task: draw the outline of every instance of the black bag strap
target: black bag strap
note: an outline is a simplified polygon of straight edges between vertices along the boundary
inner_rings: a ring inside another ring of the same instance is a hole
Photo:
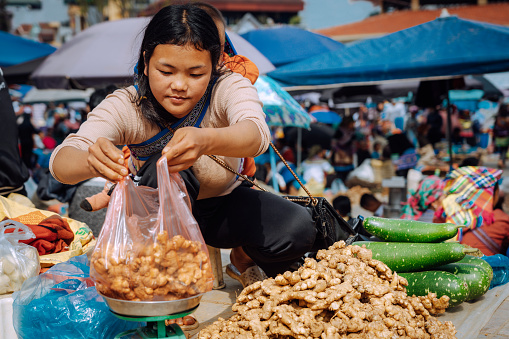
[[[291,168],[283,157],[272,142],[270,142],[270,145],[275,152],[279,157],[301,186],[309,197],[314,205],[316,205],[318,201],[309,191],[301,181],[299,178]],[[245,180],[254,185],[258,188],[263,191],[268,191],[263,188],[250,179],[246,176],[240,173],[232,168],[221,159],[213,155],[207,155],[212,159],[226,169],[237,175],[241,177]]]

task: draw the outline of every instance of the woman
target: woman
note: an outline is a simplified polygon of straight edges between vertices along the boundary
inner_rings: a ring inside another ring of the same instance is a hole
[[[76,134],[70,136],[53,152],[50,167],[53,175],[61,182],[74,183],[98,176],[114,182],[121,180],[130,172],[139,185],[157,187],[155,168],[157,160],[162,156],[167,157],[169,172],[179,172],[186,183],[189,195],[193,203],[193,213],[199,224],[206,243],[214,247],[233,248],[231,260],[238,273],[237,277],[245,286],[264,277],[255,264],[271,277],[283,272],[312,247],[316,232],[310,215],[305,209],[276,195],[251,189],[248,185],[206,156],[215,154],[233,168],[242,171],[242,158],[258,156],[267,149],[270,135],[256,90],[247,79],[221,66],[221,40],[215,23],[204,10],[191,3],[165,7],[156,14],[146,28],[138,60],[138,91],[132,86],[114,92],[89,114],[87,120]],[[118,148],[122,144],[130,148],[129,170],[123,166],[123,154]]]
[[[479,249],[484,255],[505,254],[509,244],[509,217],[501,208],[502,203],[500,199],[499,182],[503,171],[484,167],[470,166],[464,166],[453,171],[446,177],[442,207],[435,214],[434,222],[448,222],[468,226],[459,232],[458,239],[461,243]]]

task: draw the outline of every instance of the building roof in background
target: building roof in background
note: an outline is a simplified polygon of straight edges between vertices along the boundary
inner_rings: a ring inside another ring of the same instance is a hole
[[[402,30],[411,27],[433,20],[440,16],[442,9],[435,9],[433,10],[422,10],[414,11],[408,10],[386,13],[370,17],[358,22],[323,29],[315,30],[316,33],[322,34],[341,42],[345,42],[377,37]],[[509,3],[496,3],[478,6],[468,6],[448,7],[447,10],[450,15],[455,15],[461,18],[500,25],[509,26]]]
[[[207,2],[215,7],[222,12],[226,11],[245,12],[296,12],[304,10],[304,0],[208,0]],[[148,6],[145,10],[140,13],[140,16],[149,16],[153,15],[162,8],[169,4],[167,0],[160,0]]]

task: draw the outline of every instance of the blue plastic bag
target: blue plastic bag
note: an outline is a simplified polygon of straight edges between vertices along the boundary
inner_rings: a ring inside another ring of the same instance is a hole
[[[493,278],[490,285],[490,289],[494,288],[494,287],[506,284],[509,280],[509,258],[501,254],[497,254],[490,256],[483,256],[482,259],[488,262],[492,266],[493,270]]]
[[[144,323],[127,321],[116,318],[110,311],[104,300],[97,292],[92,280],[90,279],[88,262],[86,254],[72,258],[66,262],[55,265],[46,272],[36,277],[28,279],[23,285],[20,291],[13,293],[13,320],[14,328],[19,338],[56,338],[60,339],[83,338],[89,339],[112,338],[124,331],[144,325]]]

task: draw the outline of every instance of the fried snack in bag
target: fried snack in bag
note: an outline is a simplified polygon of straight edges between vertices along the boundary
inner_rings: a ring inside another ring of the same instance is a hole
[[[182,299],[198,295],[211,290],[213,283],[213,276],[207,248],[198,225],[191,212],[191,205],[184,181],[178,173],[169,173],[166,158],[162,157],[157,164],[158,189],[142,186],[136,186],[129,177],[118,183],[111,197],[104,224],[99,236],[91,260],[90,276],[94,280],[98,292],[108,297],[125,300],[138,301],[165,301]]]

